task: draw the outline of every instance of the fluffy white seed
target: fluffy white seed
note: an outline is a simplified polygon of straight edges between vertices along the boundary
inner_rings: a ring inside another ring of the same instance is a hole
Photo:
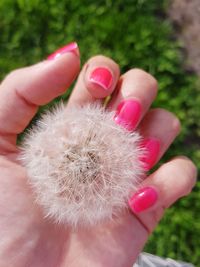
[[[22,148],[21,160],[23,164],[27,169],[30,183],[36,194],[36,200],[43,208],[45,215],[52,218],[57,222],[64,223],[74,226],[79,225],[90,225],[95,224],[104,220],[113,218],[113,215],[117,215],[127,207],[127,200],[137,187],[144,174],[142,164],[139,159],[144,152],[140,145],[141,139],[140,135],[136,132],[131,133],[116,124],[113,119],[114,114],[97,105],[88,105],[84,107],[75,107],[67,110],[62,103],[52,112],[47,112],[37,123],[25,138]]]

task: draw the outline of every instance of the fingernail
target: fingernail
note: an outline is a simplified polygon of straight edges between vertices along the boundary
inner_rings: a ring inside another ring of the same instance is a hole
[[[132,196],[128,203],[131,209],[134,213],[139,213],[145,210],[146,210],[151,207],[155,204],[158,198],[158,195],[156,190],[152,187],[146,187],[141,189]]]
[[[52,60],[57,58],[61,56],[66,53],[70,53],[69,52],[73,53],[78,56],[79,56],[79,50],[78,46],[76,42],[72,42],[65,46],[60,48],[46,58],[49,60]]]
[[[141,105],[138,101],[131,99],[127,100],[125,100],[120,103],[117,108],[116,113],[114,117],[115,122],[130,131],[134,129],[136,126],[141,114]]]
[[[145,148],[146,150],[146,151],[145,155],[140,158],[144,165],[144,169],[147,171],[151,169],[153,167],[157,160],[159,152],[160,152],[160,141],[158,139],[154,138],[148,138],[143,141],[141,146]]]
[[[111,72],[111,71],[106,68],[102,67],[98,67],[100,68],[96,68],[91,74],[89,80],[93,83],[98,85],[104,89],[105,90],[109,89],[112,84],[113,80],[113,76]]]

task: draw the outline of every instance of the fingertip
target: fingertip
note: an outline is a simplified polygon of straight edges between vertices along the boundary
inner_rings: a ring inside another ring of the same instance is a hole
[[[154,206],[158,200],[158,190],[153,186],[148,186],[140,188],[128,201],[129,206],[133,213],[138,214],[147,210],[148,210]]]
[[[78,57],[80,57],[80,53],[78,45],[76,42],[72,42],[58,49],[54,52],[48,56],[47,55],[47,60],[53,60],[58,58],[62,56],[63,54],[71,52],[72,53]]]
[[[53,99],[63,94],[75,79],[79,73],[80,67],[80,59],[75,53],[67,52],[60,56],[55,59],[47,60],[33,66],[26,68],[27,74],[24,78],[24,82],[20,88],[21,93],[28,101],[33,103],[37,105],[42,105],[46,104]]]
[[[118,80],[119,78],[120,73],[118,65],[112,60],[108,58],[101,56],[97,56],[90,59],[85,68],[85,76],[84,78],[86,87],[89,92],[93,97],[98,98],[104,98],[111,94],[115,88]]]

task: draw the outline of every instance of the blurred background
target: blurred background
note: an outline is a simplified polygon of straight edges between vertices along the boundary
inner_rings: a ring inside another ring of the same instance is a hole
[[[171,1],[159,0],[100,0],[96,1],[88,0],[47,0],[43,1],[35,0],[0,0],[0,80],[13,69],[33,64],[41,60],[58,48],[72,41],[77,41],[80,47],[82,63],[91,56],[97,54],[103,54],[112,58],[120,64],[122,73],[131,68],[136,67],[142,68],[154,75],[159,82],[159,92],[158,97],[153,106],[165,108],[175,113],[182,122],[182,132],[170,149],[163,160],[164,161],[179,154],[190,156],[200,169],[200,84],[199,80],[200,70],[200,0],[175,0]],[[189,197],[182,199],[166,213],[166,215],[146,246],[145,251],[162,256],[191,262],[196,266],[200,266],[200,180],[193,192]]]

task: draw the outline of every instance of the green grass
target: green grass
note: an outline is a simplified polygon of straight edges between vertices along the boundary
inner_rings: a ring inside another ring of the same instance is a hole
[[[180,52],[181,44],[175,40],[173,29],[165,15],[166,1],[148,0],[101,0],[97,1],[85,0],[48,0],[44,1],[34,0],[0,0],[0,7],[0,67],[1,79],[7,73],[13,69],[38,62],[59,47],[75,39],[79,44],[83,62],[95,54],[103,54],[112,58],[120,64],[122,73],[133,67],[142,68],[154,75],[159,80],[159,95],[153,106],[165,108],[175,113],[180,119],[182,123],[182,133],[175,144],[171,147],[164,160],[168,160],[173,155],[185,154],[192,158],[200,168],[200,150],[199,146],[200,128],[199,124],[200,112],[200,90],[195,76],[184,71],[182,67],[183,57]],[[146,251],[166,257],[171,257],[181,260],[190,261],[199,267],[200,255],[200,218],[199,214],[200,208],[200,182],[190,197],[182,200],[169,210],[158,228],[151,238],[146,247]]]

